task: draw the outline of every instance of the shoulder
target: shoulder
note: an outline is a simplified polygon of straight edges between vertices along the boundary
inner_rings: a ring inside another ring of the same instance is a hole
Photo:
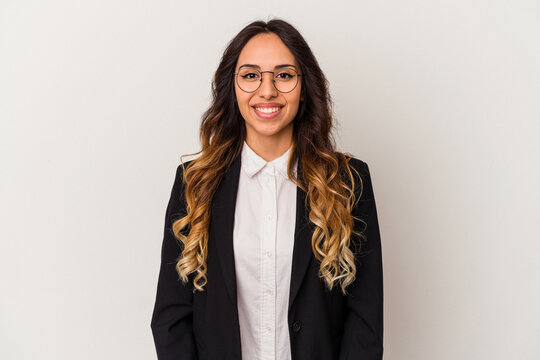
[[[185,184],[184,179],[184,174],[185,170],[187,170],[188,166],[195,160],[191,160],[184,162],[177,165],[176,170],[174,184],[174,186],[178,188],[179,189],[183,189]]]
[[[356,192],[361,194],[360,200],[369,200],[374,198],[372,181],[370,172],[368,164],[364,161],[349,154],[345,154],[349,162],[349,165],[353,167],[359,174],[353,174],[356,183],[360,184],[355,184]],[[360,178],[359,180],[358,175]]]
[[[183,192],[185,187],[184,176],[184,171],[193,160],[178,164],[176,170],[172,191],[171,199],[174,205],[178,205],[178,204],[183,197]]]
[[[367,163],[360,159],[352,156],[350,155],[345,154],[346,158],[349,160],[349,164],[354,167],[357,171],[365,173],[367,170],[368,172],[368,167]]]
[[[184,171],[187,167],[193,160],[191,160],[186,162],[178,164],[176,168],[176,172],[173,183],[167,208],[167,220],[172,224],[173,221],[186,215],[186,208],[185,197],[184,190],[185,192],[184,174],[183,176]]]
[[[176,172],[177,175],[179,175],[183,174],[185,168],[186,170],[187,168],[194,160],[190,160],[185,162],[184,162],[177,165]]]

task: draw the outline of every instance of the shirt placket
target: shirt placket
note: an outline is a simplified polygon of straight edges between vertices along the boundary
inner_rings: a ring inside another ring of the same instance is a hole
[[[261,309],[261,323],[262,327],[260,343],[261,343],[261,359],[266,360],[275,360],[275,343],[276,301],[275,297],[276,283],[276,264],[275,260],[276,244],[277,195],[276,194],[276,182],[275,171],[273,167],[269,165],[264,170],[262,174],[262,213],[263,219],[262,223],[261,250],[262,266],[261,271],[262,279],[260,291],[263,301],[263,305]]]

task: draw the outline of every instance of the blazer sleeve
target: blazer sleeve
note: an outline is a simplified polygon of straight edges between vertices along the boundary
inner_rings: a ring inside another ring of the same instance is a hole
[[[348,292],[346,299],[347,313],[344,326],[344,332],[341,343],[339,360],[380,360],[383,356],[383,273],[381,243],[377,213],[370,173],[367,163],[357,159],[352,159],[363,180],[363,187],[361,196],[353,211],[354,216],[365,221],[366,225],[355,219],[355,231],[363,231],[366,237],[361,243],[360,252],[356,252],[356,277],[352,284],[347,288]],[[357,246],[359,237],[354,236]]]
[[[159,360],[196,360],[198,356],[193,333],[193,288],[191,282],[185,285],[180,280],[175,268],[177,258],[181,254],[183,246],[182,242],[176,239],[172,231],[172,221],[186,214],[186,209],[183,191],[183,172],[182,165],[179,165],[176,171],[176,175],[166,211],[163,241],[161,251],[161,262],[158,280],[155,304],[151,321],[151,327],[157,354]]]

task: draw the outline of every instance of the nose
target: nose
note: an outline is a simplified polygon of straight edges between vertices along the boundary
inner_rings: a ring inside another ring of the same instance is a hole
[[[259,91],[259,95],[263,97],[268,99],[269,98],[277,96],[277,90],[274,85],[273,78],[273,74],[271,73],[265,73],[261,74],[262,79],[262,83],[260,86]],[[266,74],[266,78],[265,80],[265,76]]]

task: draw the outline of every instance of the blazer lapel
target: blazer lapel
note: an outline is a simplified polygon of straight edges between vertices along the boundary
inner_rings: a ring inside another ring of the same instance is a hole
[[[227,291],[235,307],[237,306],[237,289],[234,257],[233,240],[234,218],[241,163],[241,156],[239,155],[233,162],[227,172],[223,177],[219,186],[214,195],[212,202],[212,209],[210,231],[211,236],[208,241],[214,241],[217,252],[216,256],[221,266],[226,285]]]
[[[289,298],[288,309],[289,313],[293,303],[305,276],[305,274],[310,262],[314,255],[311,246],[311,238],[313,231],[312,225],[309,221],[308,216],[310,207],[308,203],[307,210],[305,205],[306,193],[299,187],[297,187],[296,216],[292,265],[291,280]],[[301,161],[298,161],[298,174],[301,174]]]
[[[233,241],[234,218],[241,165],[241,156],[239,155],[234,161],[222,180],[213,198],[210,234],[214,235],[208,241],[216,241],[215,247],[218,252],[217,256],[225,279],[227,291],[234,305],[237,306],[237,289],[234,256]],[[308,215],[304,202],[307,194],[297,186],[296,214],[291,278],[288,308],[289,312],[298,292],[313,254],[311,246],[312,227],[309,222]],[[301,174],[301,161],[298,161],[298,174]]]

